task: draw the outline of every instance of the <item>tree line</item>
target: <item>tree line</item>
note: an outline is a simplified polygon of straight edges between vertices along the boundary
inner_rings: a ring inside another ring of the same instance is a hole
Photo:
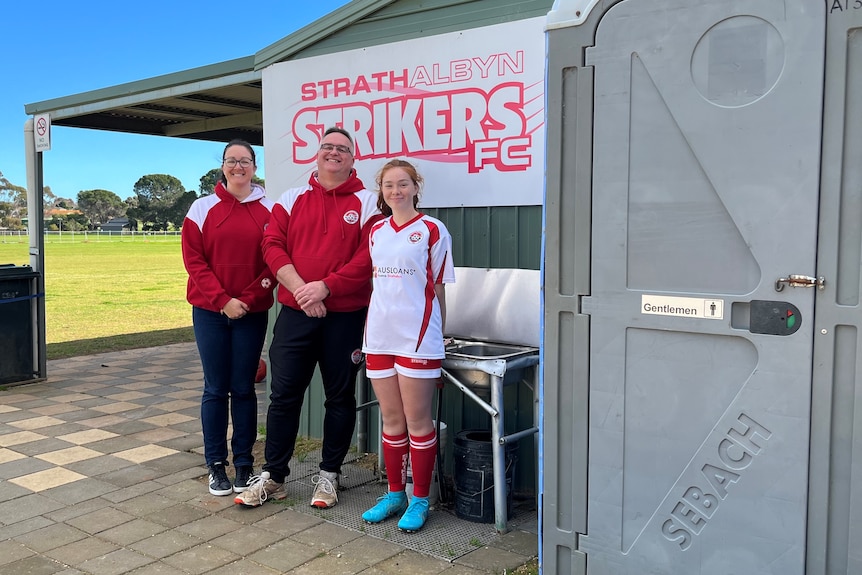
[[[133,195],[123,200],[115,192],[103,189],[85,190],[78,192],[76,199],[57,197],[48,186],[43,186],[43,204],[45,228],[52,231],[61,230],[75,231],[84,230],[96,230],[113,219],[125,217],[129,220],[128,229],[140,231],[164,231],[180,229],[187,211],[196,198],[212,194],[222,172],[220,168],[214,168],[201,177],[198,191],[186,190],[178,178],[165,174],[151,174],[140,177],[133,187]],[[0,230],[26,230],[27,206],[27,190],[8,181],[0,171]],[[252,181],[264,186],[264,180],[256,177]]]

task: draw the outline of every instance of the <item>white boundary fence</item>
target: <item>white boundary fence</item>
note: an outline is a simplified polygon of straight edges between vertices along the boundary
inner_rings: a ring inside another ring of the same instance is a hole
[[[137,241],[166,241],[170,242],[179,241],[181,233],[180,231],[107,231],[96,230],[92,231],[44,231],[45,242],[49,243],[70,242],[68,243],[83,242]],[[0,230],[0,243],[16,243],[28,241],[29,236],[27,231]]]

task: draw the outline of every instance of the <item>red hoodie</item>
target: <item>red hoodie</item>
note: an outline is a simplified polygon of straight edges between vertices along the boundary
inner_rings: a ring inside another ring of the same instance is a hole
[[[383,217],[376,205],[378,195],[365,189],[354,170],[348,180],[333,190],[325,190],[318,181],[315,173],[311,175],[307,186],[289,189],[281,196],[272,209],[272,218],[263,238],[263,252],[266,263],[275,273],[285,265],[292,264],[298,274],[306,283],[321,280],[325,282],[331,293],[323,302],[329,311],[340,312],[354,311],[368,306],[371,290],[371,262],[368,247],[368,234],[372,224]],[[297,310],[301,309],[290,291],[282,287],[278,292],[278,301]]]
[[[265,197],[264,188],[253,184],[251,194],[240,202],[225,189],[223,183],[219,181],[213,194],[197,199],[192,205],[184,221],[182,232],[182,249],[184,264],[188,272],[187,300],[194,306],[218,313],[234,297],[249,305],[249,312],[265,311],[272,306],[275,278],[264,262],[260,248],[264,231],[270,219],[273,202]]]

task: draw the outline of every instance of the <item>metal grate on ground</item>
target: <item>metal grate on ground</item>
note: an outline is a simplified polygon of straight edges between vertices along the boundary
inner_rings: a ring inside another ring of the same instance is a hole
[[[321,518],[331,523],[400,545],[406,548],[450,562],[478,548],[491,544],[499,539],[493,523],[475,523],[458,518],[452,510],[441,504],[429,514],[428,522],[419,533],[403,533],[396,528],[397,518],[393,518],[380,524],[370,525],[361,520],[361,514],[376,503],[377,498],[386,492],[386,486],[379,473],[357,464],[362,454],[349,453],[343,466],[338,505],[324,511],[308,505],[314,488],[311,480],[319,471],[320,450],[309,453],[301,462],[294,458],[291,462],[291,473],[286,482],[287,498],[279,503],[299,512]],[[509,528],[537,533],[537,512],[534,503],[514,501],[513,513],[508,522]]]

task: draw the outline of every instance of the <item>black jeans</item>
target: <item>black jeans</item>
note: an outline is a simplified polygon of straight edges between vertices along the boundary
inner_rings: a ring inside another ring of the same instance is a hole
[[[269,471],[273,480],[280,483],[289,475],[289,463],[294,451],[304,397],[313,376],[315,367],[319,365],[325,396],[325,407],[321,469],[330,472],[340,472],[343,461],[351,445],[356,419],[356,378],[361,360],[361,348],[364,325],[367,312],[366,308],[351,312],[328,312],[324,318],[310,318],[303,312],[284,305],[277,318],[269,351],[271,374],[271,392],[266,425],[265,464],[263,469]]]

